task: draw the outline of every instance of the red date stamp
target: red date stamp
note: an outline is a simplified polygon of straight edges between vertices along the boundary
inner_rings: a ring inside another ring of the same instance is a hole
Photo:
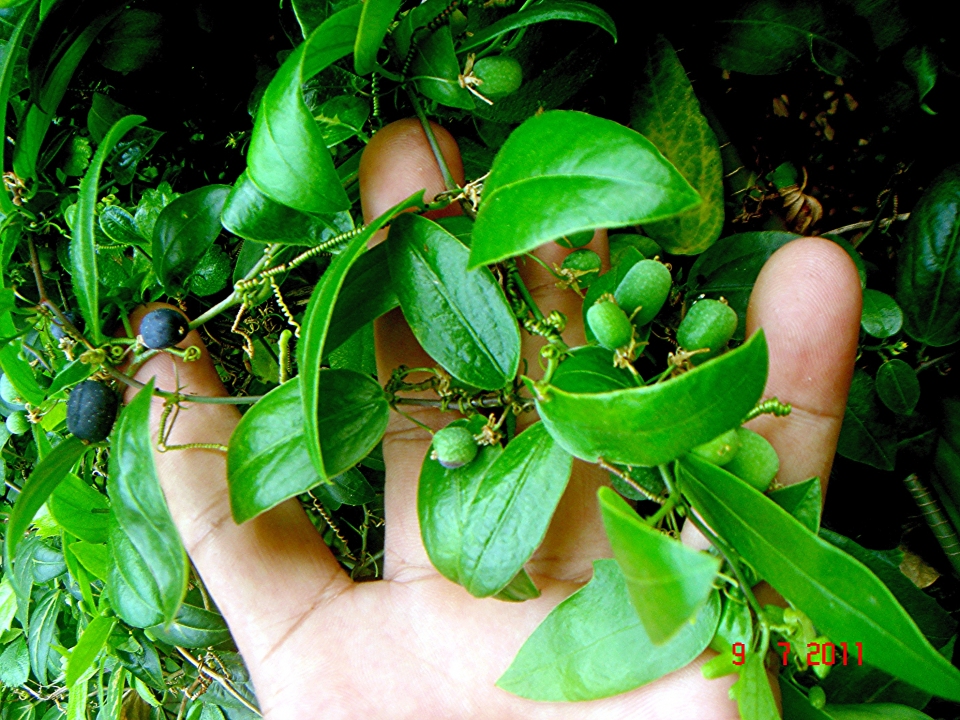
[[[808,651],[806,660],[808,665],[831,665],[839,664],[845,666],[853,662],[846,642],[839,643],[840,651],[835,643],[825,642],[821,643],[811,642],[807,644]],[[734,657],[733,664],[739,666],[744,664],[746,657],[746,647],[743,642],[733,643],[732,650]],[[776,644],[783,648],[782,657],[782,664],[786,667],[791,647],[790,643],[781,641]],[[863,652],[862,643],[856,641],[856,665],[863,666]]]

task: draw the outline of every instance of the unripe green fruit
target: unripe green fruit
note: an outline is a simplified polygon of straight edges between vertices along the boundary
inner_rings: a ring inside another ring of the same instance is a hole
[[[478,89],[485,96],[491,99],[508,95],[516,91],[522,83],[522,69],[518,61],[511,57],[503,55],[484,57],[477,61],[473,68],[473,74],[483,82]]]
[[[821,709],[826,705],[826,696],[825,692],[821,686],[817,685],[810,688],[808,692],[808,700],[814,708]]]
[[[628,344],[632,337],[633,327],[623,310],[614,303],[609,301],[602,301],[590,307],[587,313],[587,321],[591,330],[601,346],[609,350],[615,350]]]
[[[614,294],[618,304],[628,315],[632,315],[633,321],[637,326],[642,326],[652,321],[667,299],[672,283],[672,277],[665,265],[655,260],[641,260],[630,269],[617,288]]]
[[[19,396],[16,389],[5,373],[0,379],[0,397],[2,397],[4,401],[10,404],[21,404],[22,400]]]
[[[735,311],[723,302],[708,299],[704,299],[693,304],[683,319],[677,331],[677,340],[679,345],[688,352],[705,349],[710,351],[694,355],[691,360],[695,365],[719,354],[733,336],[738,323],[738,317]]]
[[[590,243],[594,236],[594,231],[588,230],[565,235],[555,241],[559,245],[566,248],[580,248]]]
[[[724,433],[710,441],[692,449],[692,453],[715,465],[724,466],[734,459],[740,448],[740,442],[736,428]]]
[[[24,412],[22,411],[15,411],[8,416],[6,420],[6,428],[11,434],[18,435],[26,433],[30,429],[30,424]]]
[[[758,434],[745,428],[741,428],[736,431],[740,446],[734,457],[726,464],[725,469],[735,475],[762,492],[767,490],[779,470],[779,459],[772,445],[764,438]]]
[[[460,467],[472,461],[478,453],[478,445],[467,427],[460,426],[449,426],[435,432],[433,439],[433,446],[438,462],[445,468],[452,469]]]

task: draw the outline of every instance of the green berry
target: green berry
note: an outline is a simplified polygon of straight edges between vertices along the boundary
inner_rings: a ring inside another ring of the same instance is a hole
[[[698,353],[691,358],[692,364],[698,364],[720,353],[733,336],[738,323],[738,317],[735,311],[725,303],[715,300],[705,299],[697,302],[688,310],[677,331],[677,340],[680,346],[688,352],[705,349],[710,352]]]
[[[20,398],[16,389],[6,374],[4,374],[0,379],[0,396],[7,403],[16,405],[22,403],[22,399]]]
[[[609,350],[615,350],[628,344],[632,337],[633,327],[623,310],[616,303],[608,301],[602,301],[590,307],[587,313],[587,321],[591,330],[601,346]]]
[[[594,231],[589,230],[572,233],[567,234],[556,240],[557,245],[567,248],[580,248],[590,243],[594,236]]]
[[[492,99],[508,95],[516,91],[522,83],[522,69],[519,62],[513,58],[505,55],[498,55],[483,58],[477,61],[473,68],[474,75],[482,81],[478,89],[485,96]]]
[[[24,412],[22,411],[15,411],[8,416],[6,420],[6,428],[11,434],[18,435],[26,433],[30,428],[30,424]]]
[[[758,434],[745,428],[740,428],[736,432],[740,447],[732,459],[726,464],[725,469],[743,480],[760,491],[766,491],[779,471],[779,459],[772,445],[764,438]]]
[[[672,277],[665,265],[655,260],[640,260],[630,269],[617,288],[614,294],[618,304],[628,315],[632,315],[634,323],[638,326],[643,326],[652,321],[667,299],[672,283]]]
[[[821,709],[826,705],[826,696],[825,692],[821,686],[817,685],[812,687],[808,691],[808,700],[814,708]]]
[[[437,461],[444,467],[450,469],[461,467],[470,462],[477,456],[478,446],[473,436],[466,427],[456,425],[446,427],[436,432],[433,438],[433,446]]]
[[[715,465],[724,466],[734,459],[740,448],[740,442],[737,431],[733,429],[724,433],[710,441],[693,449],[692,453]]]
[[[598,278],[601,265],[601,260],[598,254],[588,249],[578,249],[566,256],[561,266],[564,270],[568,270],[572,271],[580,287],[587,288]]]

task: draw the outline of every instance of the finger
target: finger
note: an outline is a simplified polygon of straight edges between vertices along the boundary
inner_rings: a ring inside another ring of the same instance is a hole
[[[419,527],[416,498],[420,466],[431,442],[430,434],[402,416],[391,412],[391,419],[383,441],[383,450],[387,471],[385,498],[386,527],[384,577],[395,580],[412,579],[435,573],[423,548]],[[441,171],[422,127],[416,119],[406,119],[387,125],[372,138],[361,159],[359,178],[364,219],[369,222],[418,190],[425,189],[427,201],[446,189]],[[436,364],[419,345],[399,310],[396,309],[375,321],[375,331],[378,375],[383,384],[398,366],[431,367]],[[444,157],[456,181],[463,184],[463,170],[458,148],[452,136],[438,125],[431,125]],[[412,412],[419,422],[438,429],[450,420],[436,409],[420,409]]]
[[[779,481],[786,486],[814,476],[820,477],[824,491],[836,448],[857,350],[861,309],[861,289],[855,266],[845,252],[833,242],[819,238],[804,238],[787,244],[773,255],[761,271],[751,295],[747,321],[748,336],[759,328],[764,330],[768,344],[770,365],[764,397],[777,397],[793,406],[791,414],[784,418],[763,416],[750,423],[751,428],[765,436],[775,448],[780,459]],[[709,542],[688,522],[684,527],[682,537],[690,545],[705,549]]]
[[[351,585],[297,501],[291,500],[238,527],[234,522],[230,510],[226,478],[226,461],[223,452],[203,449],[183,449],[154,454],[160,480],[171,513],[191,559],[227,621],[246,660],[256,663],[296,627],[301,617],[332,595]],[[179,346],[198,345],[203,353],[199,360],[187,364],[164,353],[148,361],[133,377],[143,383],[154,377],[158,389],[204,396],[223,396],[227,395],[199,334],[193,330]],[[184,403],[170,432],[167,444],[212,443],[227,444],[240,416],[235,406],[192,403]],[[156,303],[135,311],[130,319],[135,332],[147,311],[166,306]],[[161,398],[154,398],[151,418],[152,432],[156,433],[163,404]],[[126,400],[130,400],[136,391],[128,390]]]

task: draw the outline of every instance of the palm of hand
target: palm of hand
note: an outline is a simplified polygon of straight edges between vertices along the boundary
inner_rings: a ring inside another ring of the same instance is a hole
[[[158,468],[171,511],[193,561],[218,604],[251,671],[262,709],[267,718],[558,718],[736,718],[739,714],[726,694],[733,678],[704,681],[698,667],[708,656],[644,688],[609,699],[575,704],[538,703],[517,698],[493,686],[526,638],[555,605],[589,579],[592,559],[610,556],[595,497],[604,474],[579,462],[546,539],[527,569],[544,594],[538,599],[517,604],[474,598],[436,573],[421,544],[416,511],[416,490],[420,464],[430,445],[429,434],[395,414],[384,440],[387,530],[383,582],[355,584],[343,573],[299,506],[292,500],[240,527],[233,523],[226,494],[224,458],[210,451],[192,450],[157,455]],[[766,393],[794,403],[795,412],[785,420],[758,419],[753,426],[771,440],[781,456],[783,484],[829,473],[853,365],[860,314],[859,281],[851,262],[837,246],[824,240],[803,240],[784,247],[765,267],[752,296],[748,331],[763,325],[771,347],[771,373]],[[360,169],[364,214],[370,219],[420,187],[434,193],[442,189],[440,175],[420,127],[404,121],[384,128],[369,145]],[[229,406],[194,405],[178,419],[170,443],[227,442],[239,415]],[[378,366],[383,377],[398,365],[432,365],[398,316],[390,315],[377,324]],[[561,310],[570,320],[565,336],[571,346],[584,343],[578,298],[554,287],[552,278],[534,263],[527,263],[525,280],[542,307]],[[224,393],[206,350],[200,362],[177,366],[180,384],[196,395]],[[159,388],[170,388],[175,382],[173,361],[166,355],[149,362],[137,375],[141,381],[156,375]],[[455,172],[460,165],[454,141],[440,132],[441,146]],[[435,429],[450,420],[428,408],[417,418]],[[551,245],[538,253],[548,262],[559,262],[564,251]],[[605,257],[605,237],[599,233],[591,247]],[[537,347],[530,346],[524,354],[535,368]],[[185,342],[201,345],[195,332]]]

